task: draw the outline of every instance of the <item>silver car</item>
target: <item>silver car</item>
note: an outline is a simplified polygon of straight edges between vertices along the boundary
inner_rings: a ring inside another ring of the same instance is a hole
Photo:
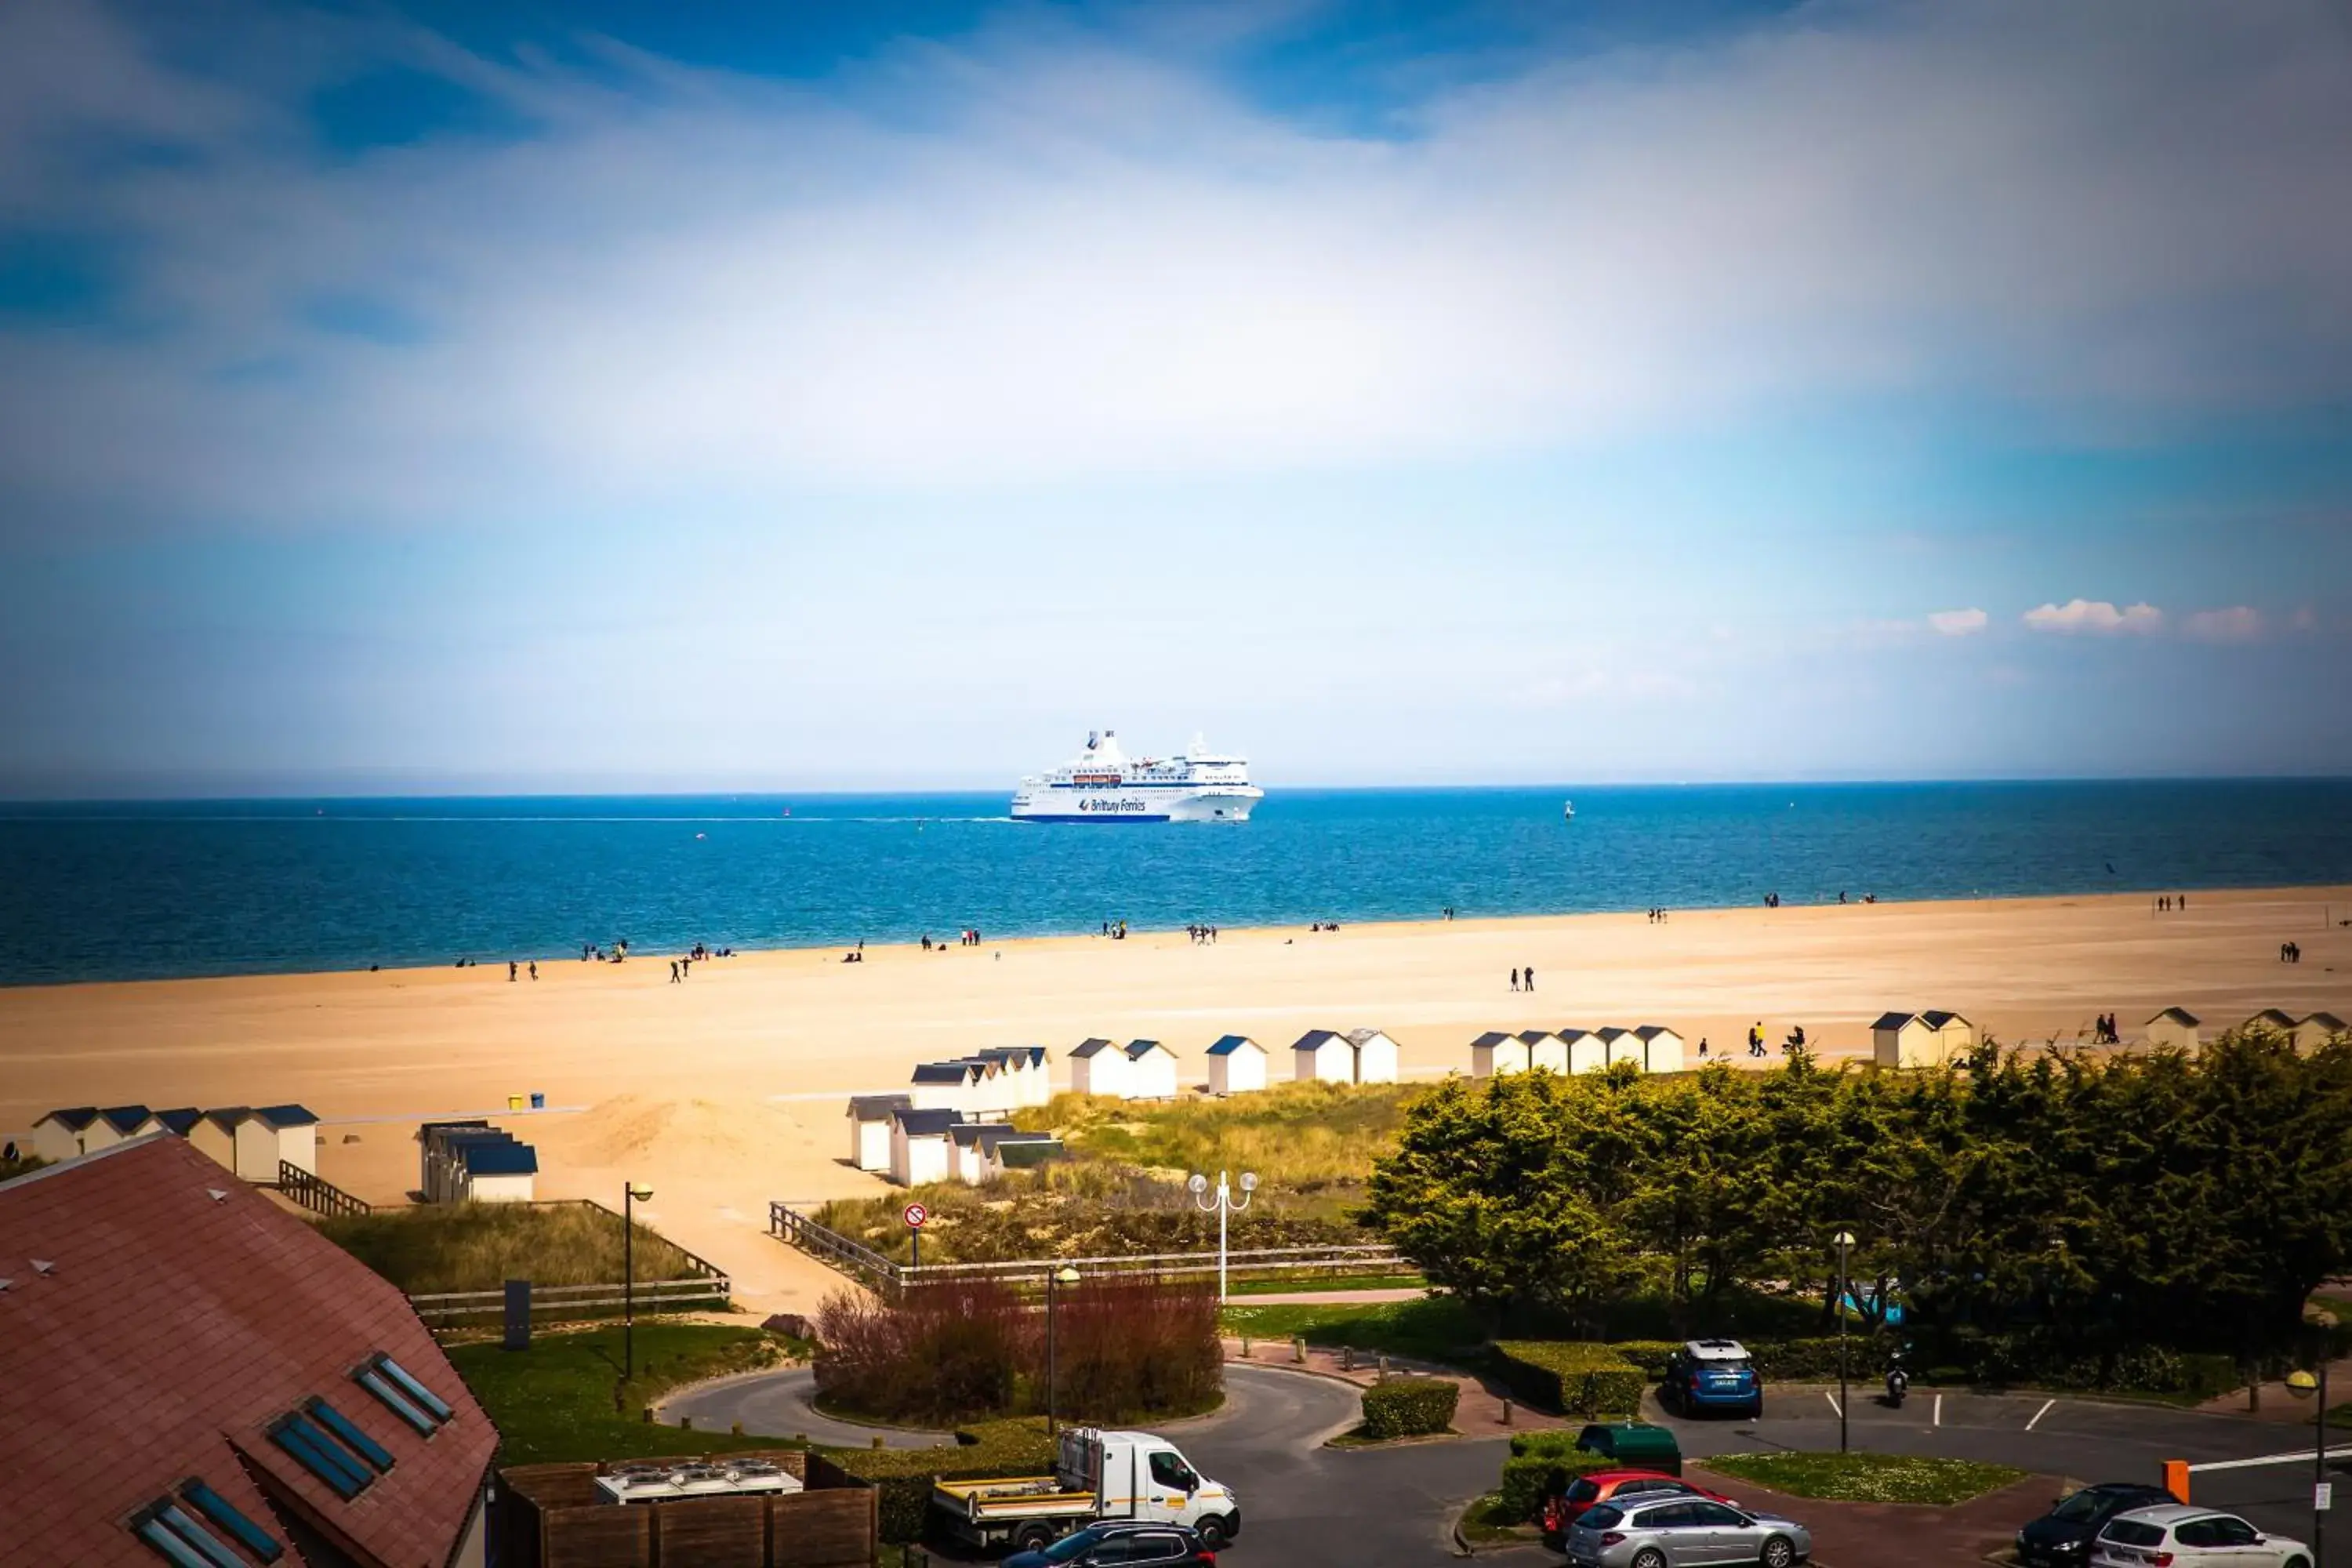
[[[1811,1538],[1804,1527],[1790,1520],[1705,1500],[1684,1497],[1596,1505],[1576,1520],[1566,1542],[1569,1562],[1577,1568],[1695,1568],[1714,1564],[1762,1564],[1764,1568],[1789,1568],[1810,1558]]]

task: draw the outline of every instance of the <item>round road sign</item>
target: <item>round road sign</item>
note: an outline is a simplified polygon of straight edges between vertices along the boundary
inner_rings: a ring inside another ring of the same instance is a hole
[[[909,1203],[903,1210],[904,1223],[911,1229],[920,1229],[925,1224],[929,1216],[926,1207],[919,1203]]]

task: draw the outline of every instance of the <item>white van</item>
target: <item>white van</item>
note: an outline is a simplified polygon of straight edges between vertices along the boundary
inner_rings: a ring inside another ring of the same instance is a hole
[[[1171,1441],[1150,1433],[1074,1427],[1062,1430],[1055,1475],[936,1482],[931,1505],[957,1538],[974,1545],[1032,1552],[1082,1526],[1104,1520],[1131,1520],[1191,1526],[1213,1552],[1237,1536],[1241,1525],[1239,1500],[1230,1488],[1202,1478]]]

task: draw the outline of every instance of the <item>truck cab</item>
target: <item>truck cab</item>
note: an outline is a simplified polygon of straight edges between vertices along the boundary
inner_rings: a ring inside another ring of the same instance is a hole
[[[1234,1537],[1241,1528],[1238,1499],[1230,1489],[1202,1477],[1170,1440],[1147,1432],[1072,1427],[1060,1434],[1055,1475],[937,1482],[932,1507],[957,1537],[973,1545],[1034,1551],[1084,1525],[1115,1520],[1190,1526],[1213,1552]]]

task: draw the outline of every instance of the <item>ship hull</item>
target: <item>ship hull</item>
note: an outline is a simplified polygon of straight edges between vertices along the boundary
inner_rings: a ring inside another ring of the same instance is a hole
[[[1011,812],[1013,820],[1038,823],[1090,823],[1244,822],[1264,793],[1252,786],[1205,789],[1195,786],[1098,786],[1049,785],[1022,791],[1013,797]]]

